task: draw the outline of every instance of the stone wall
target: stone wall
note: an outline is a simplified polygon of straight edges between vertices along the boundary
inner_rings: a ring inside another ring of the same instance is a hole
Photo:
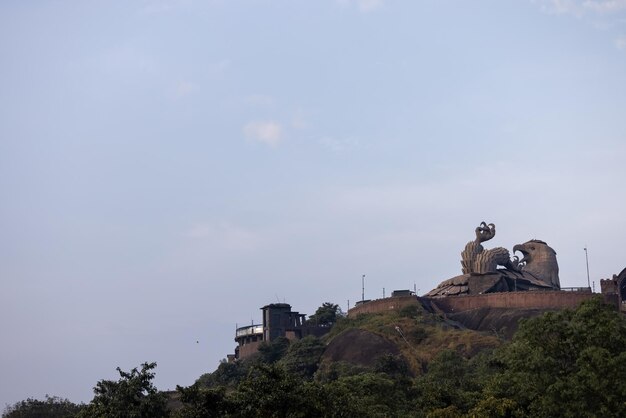
[[[583,301],[594,297],[594,293],[588,292],[540,291],[527,291],[525,292],[506,292],[467,296],[439,298],[429,300],[435,305],[444,312],[449,313],[461,312],[485,307],[494,308],[523,309],[554,309],[575,308]]]
[[[258,347],[262,341],[255,341],[253,342],[249,342],[244,345],[240,345],[238,348],[239,352],[238,353],[238,358],[242,359],[254,354],[258,351]]]
[[[392,297],[373,300],[360,305],[356,306],[348,311],[348,316],[350,317],[365,313],[372,313],[399,310],[407,306],[419,305],[417,297],[413,295],[411,296]]]
[[[435,309],[444,313],[454,313],[483,308],[536,309],[554,309],[575,308],[583,301],[599,295],[589,292],[579,291],[575,292],[557,291],[526,291],[522,292],[508,292],[438,298],[427,298],[411,296],[377,299],[355,307],[348,311],[349,318],[364,313],[372,313],[399,310],[407,306],[416,305],[434,305]]]

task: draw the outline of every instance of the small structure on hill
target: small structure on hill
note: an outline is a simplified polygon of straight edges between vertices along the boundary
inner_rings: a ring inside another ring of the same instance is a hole
[[[291,310],[291,305],[284,303],[275,303],[266,305],[261,308],[263,320],[262,324],[254,324],[236,329],[235,340],[238,344],[234,354],[228,355],[228,360],[233,361],[247,357],[257,352],[259,345],[263,342],[271,342],[280,337],[284,337],[291,340],[295,340],[300,339],[308,335],[322,336],[331,329],[327,326],[307,323],[305,319],[307,315]]]
[[[402,289],[403,290],[396,290],[392,291],[391,297],[398,297],[411,296],[415,296],[415,292],[407,289],[406,290]]]
[[[604,279],[600,280],[601,290],[602,294],[611,299],[619,306],[619,310],[626,313],[626,267],[618,274],[614,274],[611,279]]]
[[[523,256],[521,260],[516,256],[512,257],[507,249],[500,247],[485,249],[481,244],[493,238],[496,233],[495,225],[482,222],[475,230],[476,238],[472,241],[468,242],[461,254],[462,275],[445,280],[424,296],[431,297],[442,297],[466,295],[474,295],[499,292],[544,290],[560,290],[559,270],[555,251],[543,241],[534,239],[522,244],[518,244],[513,247],[513,253],[519,252]]]

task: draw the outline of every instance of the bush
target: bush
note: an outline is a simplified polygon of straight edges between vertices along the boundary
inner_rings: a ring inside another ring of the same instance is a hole
[[[71,402],[67,399],[54,396],[45,395],[45,400],[40,400],[29,398],[6,407],[2,416],[4,418],[66,418],[73,417],[85,406],[82,404],[78,405]]]

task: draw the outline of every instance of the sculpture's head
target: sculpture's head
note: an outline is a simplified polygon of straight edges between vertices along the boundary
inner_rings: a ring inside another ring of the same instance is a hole
[[[483,221],[475,230],[476,238],[476,242],[480,243],[492,239],[495,235],[496,232],[494,223],[487,224]]]
[[[536,278],[543,281],[556,288],[560,288],[560,283],[558,274],[559,269],[556,257],[556,252],[543,241],[534,239],[522,244],[515,245],[513,248],[514,253],[518,251],[523,254],[523,258],[519,261],[522,271],[530,273]]]

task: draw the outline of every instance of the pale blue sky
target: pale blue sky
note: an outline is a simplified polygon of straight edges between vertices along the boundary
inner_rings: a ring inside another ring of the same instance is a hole
[[[309,315],[325,300],[345,306],[361,297],[361,275],[366,273],[366,298],[415,285],[422,293],[460,272],[459,253],[480,221],[495,222],[499,233],[488,246],[512,247],[533,238],[545,239],[558,253],[562,286],[586,285],[584,246],[588,244],[592,281],[606,278],[626,267],[626,194],[626,1],[393,1],[389,0],[249,1],[26,1],[6,0],[0,3],[0,348],[0,405],[48,393],[87,402],[98,379],[115,377],[115,367],[131,368],[145,361],[158,361],[156,385],[162,390],[191,383],[234,349],[234,327],[260,318],[259,306],[280,300]]]

